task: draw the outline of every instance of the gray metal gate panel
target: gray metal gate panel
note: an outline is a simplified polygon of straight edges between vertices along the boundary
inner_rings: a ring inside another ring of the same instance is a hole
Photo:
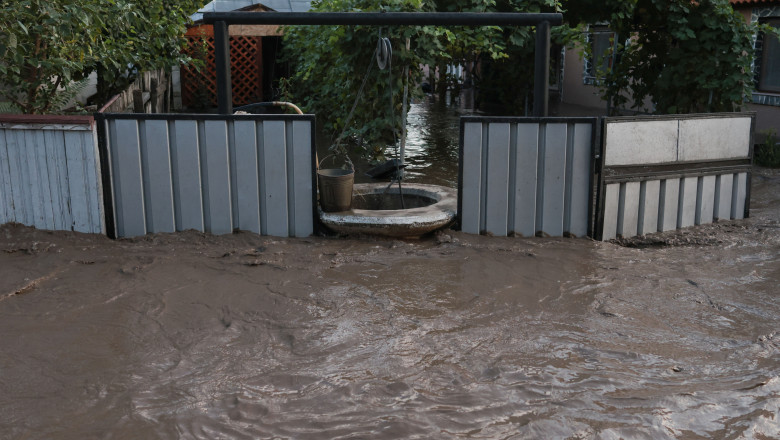
[[[100,182],[100,167],[96,135],[91,124],[0,122],[0,223],[16,222],[42,229],[55,230],[69,230],[88,233],[104,233],[102,194]]]
[[[100,116],[100,126],[105,132],[106,146],[105,153],[109,159],[111,192],[116,236],[122,237],[193,229],[218,234],[229,233],[236,229],[277,236],[308,236],[313,232],[314,218],[314,117],[310,115],[142,115],[109,114]]]
[[[593,154],[596,118],[571,118],[463,117],[461,121],[461,158],[459,182],[459,217],[461,229],[465,232],[479,234],[532,236],[537,235],[560,236],[564,235],[583,236],[590,233],[590,218]]]
[[[605,119],[602,160],[600,174],[601,197],[598,202],[599,214],[596,237],[606,240],[621,236],[625,237],[704,224],[720,219],[743,219],[749,211],[750,170],[752,159],[752,137],[755,115],[751,113],[728,113],[726,114],[682,115]]]

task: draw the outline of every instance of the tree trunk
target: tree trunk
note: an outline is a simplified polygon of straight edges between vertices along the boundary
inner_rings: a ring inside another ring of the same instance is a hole
[[[446,102],[446,94],[448,83],[446,74],[447,68],[446,63],[440,62],[437,68],[439,74],[438,89],[438,98],[439,102],[444,103]]]

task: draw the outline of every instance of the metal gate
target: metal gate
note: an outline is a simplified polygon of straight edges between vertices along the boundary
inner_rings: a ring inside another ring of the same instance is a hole
[[[580,236],[591,235],[593,189],[593,147],[595,143],[597,118],[462,117],[461,122],[459,193],[459,224],[464,232],[478,234],[535,236]]]
[[[103,182],[109,235],[117,237],[139,236],[149,233],[180,231],[190,229],[224,235],[238,229],[273,236],[308,236],[313,232],[314,216],[314,115],[231,115],[105,114],[98,117],[98,127],[104,170]]]

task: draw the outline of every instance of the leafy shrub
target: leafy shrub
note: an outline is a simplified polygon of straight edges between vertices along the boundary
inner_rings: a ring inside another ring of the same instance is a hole
[[[777,134],[775,130],[769,130],[765,132],[765,139],[763,143],[758,145],[755,152],[755,162],[757,165],[775,168],[780,167],[780,142],[778,142]]]

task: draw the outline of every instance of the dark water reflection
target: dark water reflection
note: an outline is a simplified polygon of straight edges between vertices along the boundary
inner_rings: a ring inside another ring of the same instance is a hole
[[[437,105],[431,101],[426,100],[420,103],[412,104],[408,117],[407,129],[406,162],[408,166],[405,178],[411,182],[434,184],[451,187],[457,187],[458,171],[459,139],[459,118],[464,114],[451,107]]]
[[[407,165],[405,179],[409,182],[441,185],[453,188],[457,187],[458,173],[459,138],[459,117],[468,114],[451,107],[438,105],[429,97],[420,102],[412,103],[407,118],[407,138],[405,160]],[[373,166],[364,161],[357,160],[353,157],[357,169],[355,181],[361,183],[374,181],[363,174]],[[329,138],[321,133],[318,137],[318,152],[321,158],[326,157]],[[388,148],[386,153],[390,159],[397,157],[398,149]]]

